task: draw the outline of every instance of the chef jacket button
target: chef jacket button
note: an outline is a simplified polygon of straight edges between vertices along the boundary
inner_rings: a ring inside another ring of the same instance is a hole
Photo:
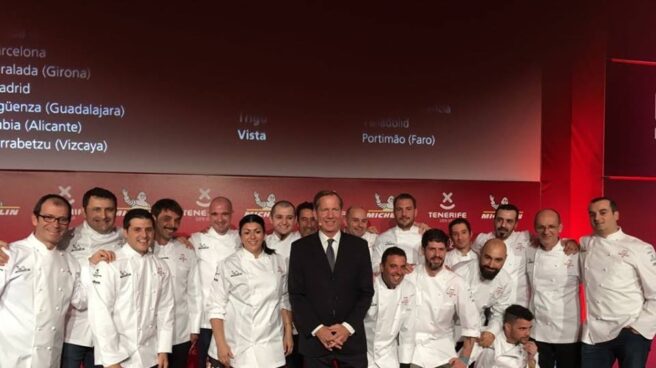
[[[48,346],[47,349],[48,350],[52,350],[52,347]]]
[[[59,286],[58,291],[62,291],[64,290],[60,287]]]
[[[56,309],[55,310],[59,311],[60,309],[60,307],[58,306],[54,308]]]
[[[65,271],[64,268],[60,268],[60,272],[64,272]]]
[[[42,330],[41,327],[37,327],[36,329],[37,331],[41,331]]]
[[[606,272],[607,270],[607,268],[605,267],[601,269],[603,270],[601,271]]]
[[[53,326],[51,326],[52,327],[50,328],[53,332],[56,328]]]

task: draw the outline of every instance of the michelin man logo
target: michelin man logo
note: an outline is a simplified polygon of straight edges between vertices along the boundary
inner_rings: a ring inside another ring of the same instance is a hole
[[[489,195],[490,203],[491,207],[495,209],[495,210],[497,209],[499,205],[504,205],[509,203],[509,201],[507,197],[503,197],[498,205],[495,201],[495,197],[491,194]]]
[[[441,204],[440,205],[441,208],[445,210],[450,210],[454,208],[456,206],[452,198],[453,194],[452,192],[447,193],[443,191],[442,196],[443,194],[443,199]]]
[[[394,207],[394,196],[390,196],[388,197],[386,202],[382,202],[379,194],[375,192],[375,199],[377,206],[381,209],[385,211],[393,211]]]
[[[270,211],[276,202],[276,197],[274,193],[270,193],[267,197],[265,201],[261,200],[258,192],[254,192],[253,195],[254,195],[255,203],[259,206],[260,206],[262,210],[266,210]]]
[[[128,189],[122,189],[123,196],[124,202],[130,206],[130,208],[137,208],[150,209],[150,205],[147,201],[147,197],[146,193],[142,191],[137,194],[136,198],[131,199],[127,190]]]

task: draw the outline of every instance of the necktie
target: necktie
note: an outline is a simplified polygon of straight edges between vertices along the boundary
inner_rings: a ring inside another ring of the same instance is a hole
[[[332,246],[335,240],[333,239],[327,239],[328,245],[326,250],[326,254],[328,262],[332,271],[334,270],[335,260],[335,255],[334,250]]]

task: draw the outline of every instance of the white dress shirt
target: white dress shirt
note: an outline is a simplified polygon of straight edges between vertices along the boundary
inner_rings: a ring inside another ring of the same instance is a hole
[[[95,350],[95,363],[104,366],[120,363],[123,368],[132,368],[151,367],[157,364],[157,353],[171,353],[174,327],[174,308],[173,291],[168,266],[151,253],[141,255],[125,243],[117,253],[116,260],[110,263],[100,262],[92,275],[92,291],[89,300],[89,321],[94,334]]]
[[[402,325],[409,316],[414,304],[415,287],[410,280],[403,280],[395,289],[389,289],[383,280],[381,275],[374,278],[374,294],[371,305],[365,317],[364,322],[367,344],[368,368],[399,368],[398,349],[398,342],[397,338]]]
[[[526,273],[526,252],[530,244],[530,234],[526,231],[517,232],[513,231],[508,238],[504,240],[507,250],[507,256],[503,268],[510,276],[512,285],[511,300],[512,304],[518,304],[527,308],[529,296],[528,279]],[[472,248],[479,254],[486,241],[495,237],[493,232],[489,233],[481,233],[476,239]]]
[[[276,253],[282,256],[288,263],[291,249],[291,244],[295,241],[301,238],[300,233],[298,232],[292,232],[288,234],[285,238],[281,240],[279,235],[274,232],[268,235],[267,235],[265,239],[267,247],[276,251]]]
[[[9,260],[4,266],[0,266],[0,320],[2,324],[2,333],[0,333],[0,366],[16,368],[49,367],[59,367],[64,336],[65,316],[70,304],[81,309],[86,309],[86,293],[80,284],[80,268],[78,262],[67,253],[56,249],[50,250],[32,234],[27,238],[10,244],[9,249],[4,250],[9,256]]]
[[[416,305],[406,323],[402,326],[399,339],[399,359],[401,363],[410,363],[424,367],[435,367],[448,363],[450,359],[458,357],[455,350],[454,327],[456,317],[460,319],[463,336],[472,337],[480,337],[480,317],[469,288],[461,277],[444,267],[433,278],[428,274],[424,265],[419,265],[412,273],[406,276],[416,287],[415,301]]]
[[[181,344],[190,341],[190,334],[199,334],[199,328],[200,315],[202,308],[200,290],[200,277],[198,271],[198,264],[195,252],[177,241],[173,240],[164,245],[154,244],[154,255],[166,264],[171,274],[171,279],[174,295],[174,304],[175,322],[173,338],[173,345]]]
[[[211,329],[209,319],[206,313],[205,306],[209,298],[210,290],[216,271],[218,264],[236,251],[241,248],[241,241],[238,232],[232,229],[223,234],[219,234],[211,227],[206,233],[198,232],[191,235],[190,240],[195,249],[198,260],[198,267],[200,276],[201,294],[201,303],[202,309],[201,318],[199,322],[200,328]]]
[[[123,242],[121,231],[119,229],[115,229],[106,234],[99,233],[90,227],[86,221],[72,230],[72,238],[61,243],[58,247],[63,249],[76,259],[87,275],[81,279],[82,285],[88,293],[91,286],[89,271],[96,267],[89,265],[89,258],[99,250],[117,251]],[[90,326],[88,320],[88,312],[86,309],[82,310],[70,307],[66,319],[66,325],[64,342],[81,346],[93,347],[93,338]]]
[[[529,247],[527,251],[527,271],[532,292],[529,307],[535,317],[531,331],[531,336],[538,341],[549,343],[576,343],[580,337],[579,254],[566,255],[563,246],[560,241],[549,252],[539,247]]]
[[[587,307],[587,318],[583,328],[582,341],[588,344],[594,344],[611,340],[618,336],[623,327],[632,327],[647,339],[653,339],[656,332],[656,253],[651,245],[618,230],[605,238],[596,235],[581,238],[581,246],[582,278],[584,282]]]
[[[231,359],[230,366],[238,368],[276,367],[285,365],[283,338],[284,334],[281,310],[291,310],[287,290],[287,265],[282,256],[275,254],[269,255],[263,252],[257,257],[243,248],[221,262],[212,283],[212,288],[206,308],[209,319],[220,319],[224,321],[224,332],[226,341],[235,357]],[[208,355],[218,360],[218,349],[213,335]]]
[[[448,251],[445,258],[444,263],[449,268],[464,279],[470,286],[472,278],[479,266],[479,258],[476,252],[470,249],[466,255],[463,255],[459,250],[454,248]]]
[[[422,234],[420,234],[420,229],[414,224],[409,230],[403,230],[397,226],[389,229],[378,236],[375,242],[372,257],[373,270],[378,273],[382,255],[386,249],[395,246],[404,250],[406,254],[407,263],[417,265],[422,263],[423,259],[421,245]]]
[[[477,345],[475,349],[480,349],[474,352],[476,356],[473,355],[475,361],[474,368],[525,368],[529,367],[528,355],[525,350],[522,344],[512,344],[507,341],[504,334],[494,341],[490,348],[481,349]],[[535,354],[535,367],[539,368],[539,354]]]

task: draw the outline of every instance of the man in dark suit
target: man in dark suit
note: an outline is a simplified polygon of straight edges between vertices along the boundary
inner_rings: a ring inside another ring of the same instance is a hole
[[[314,201],[316,215],[319,225],[319,231],[296,241],[292,245],[289,266],[289,292],[294,322],[299,332],[299,351],[304,357],[306,368],[323,367],[333,367],[333,360],[338,362],[340,368],[352,367],[363,368],[367,367],[366,348],[366,340],[363,321],[373,296],[372,271],[367,242],[360,238],[341,232],[343,200],[335,191],[322,191],[316,194]]]

